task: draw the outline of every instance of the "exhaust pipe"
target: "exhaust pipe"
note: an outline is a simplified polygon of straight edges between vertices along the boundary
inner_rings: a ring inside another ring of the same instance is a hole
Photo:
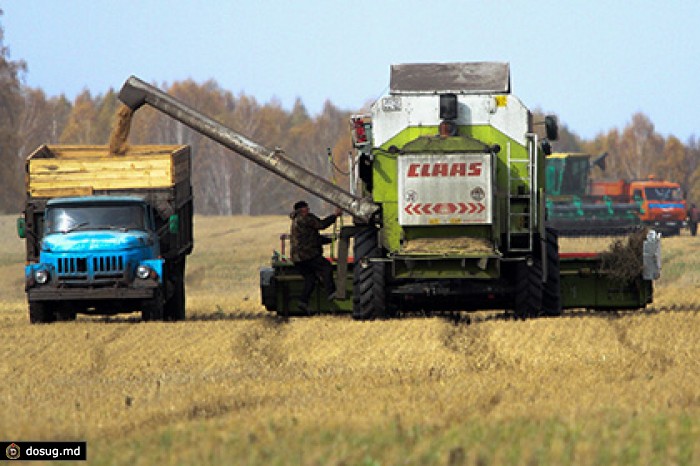
[[[359,221],[366,223],[379,208],[377,204],[352,194],[326,180],[287,158],[281,149],[270,150],[254,142],[231,129],[202,114],[157,88],[147,83],[132,75],[124,84],[118,95],[119,100],[135,111],[146,103],[200,133],[214,140],[222,145],[309,192],[353,215]]]

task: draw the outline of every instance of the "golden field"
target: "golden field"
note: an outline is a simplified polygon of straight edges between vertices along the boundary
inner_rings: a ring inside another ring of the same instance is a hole
[[[0,297],[0,404],[0,438],[4,440],[87,440],[89,464],[273,464],[392,465],[396,464],[487,465],[700,464],[700,314],[700,258],[700,239],[685,236],[663,240],[664,271],[657,284],[655,308],[640,312],[600,313],[576,312],[557,319],[509,320],[499,313],[484,314],[472,324],[439,318],[402,318],[390,321],[356,322],[346,315],[283,320],[266,312],[259,304],[257,267],[266,264],[288,226],[285,217],[195,217],[196,248],[187,265],[187,321],[176,323],[142,323],[136,314],[106,318],[78,317],[78,321],[45,325],[29,325],[23,288],[23,242],[15,237],[13,216],[0,217]],[[562,250],[604,250],[609,239],[564,240]]]

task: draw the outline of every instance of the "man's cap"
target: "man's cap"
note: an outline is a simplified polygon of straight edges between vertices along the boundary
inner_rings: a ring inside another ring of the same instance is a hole
[[[302,208],[307,207],[308,207],[308,203],[305,201],[299,201],[294,204],[293,208],[295,211]]]

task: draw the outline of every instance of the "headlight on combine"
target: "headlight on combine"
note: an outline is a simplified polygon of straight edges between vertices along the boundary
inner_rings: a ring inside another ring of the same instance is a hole
[[[155,276],[155,272],[149,267],[144,265],[139,265],[136,270],[136,274],[137,278],[142,279],[146,279],[152,276]]]
[[[34,272],[34,278],[37,284],[42,284],[42,285],[48,282],[49,276],[49,274],[47,270],[43,269],[39,269]]]

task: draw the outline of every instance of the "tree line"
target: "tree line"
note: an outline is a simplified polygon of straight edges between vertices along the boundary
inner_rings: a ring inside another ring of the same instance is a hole
[[[40,144],[107,144],[120,102],[113,88],[96,96],[86,89],[72,100],[62,96],[47,96],[43,90],[25,85],[22,81],[28,66],[21,60],[12,60],[3,40],[3,30],[0,25],[0,159],[4,167],[0,172],[0,211],[16,213],[21,210],[24,199],[24,160]],[[311,116],[299,98],[291,110],[285,109],[277,99],[261,104],[252,96],[222,89],[214,79],[202,83],[186,80],[159,86],[187,104],[269,148],[282,147],[288,156],[312,171],[347,186],[348,154],[351,149],[349,122],[351,112],[339,109],[327,100],[319,115]],[[198,213],[213,215],[250,215],[287,213],[295,200],[306,199],[317,209],[321,202],[298,188],[168,117],[145,106],[134,115],[129,144],[188,144],[192,147],[195,208]],[[690,200],[700,200],[700,142],[693,136],[684,143],[674,136],[664,137],[657,133],[650,118],[637,112],[622,130],[615,128],[598,135],[592,140],[584,140],[560,122],[560,139],[552,145],[557,152],[609,153],[607,171],[593,174],[600,179],[640,179],[651,175],[679,182]],[[544,117],[536,111],[535,122]]]

